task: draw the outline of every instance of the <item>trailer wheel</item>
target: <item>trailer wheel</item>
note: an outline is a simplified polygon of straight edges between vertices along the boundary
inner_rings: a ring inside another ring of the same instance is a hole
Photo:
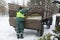
[[[56,26],[60,25],[59,24],[59,21],[57,19],[55,27]]]
[[[48,20],[47,22],[46,20],[47,28],[48,30],[50,27],[51,24],[52,26],[52,18],[51,16]]]
[[[39,30],[41,31],[37,32],[37,36],[42,36],[44,31],[43,30]]]
[[[50,27],[50,25],[47,25],[47,29],[51,28]]]
[[[44,32],[44,28],[43,26],[41,30],[37,30],[37,36],[42,36]]]
[[[44,31],[42,29],[39,33],[41,37],[42,36]]]
[[[59,19],[60,18],[56,17],[56,21],[55,28],[58,24],[59,26]]]
[[[16,28],[16,26],[12,26],[15,28]]]
[[[52,22],[48,21],[47,22],[47,29],[51,28],[50,27],[50,23]]]
[[[16,32],[16,26],[13,26],[15,30]]]

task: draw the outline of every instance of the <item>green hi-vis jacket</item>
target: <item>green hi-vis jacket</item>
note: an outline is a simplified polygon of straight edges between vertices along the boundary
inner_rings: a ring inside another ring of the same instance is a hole
[[[31,8],[24,8],[26,9],[21,9],[21,10],[17,12],[16,17],[20,17],[25,18],[24,14],[25,15],[30,9]]]

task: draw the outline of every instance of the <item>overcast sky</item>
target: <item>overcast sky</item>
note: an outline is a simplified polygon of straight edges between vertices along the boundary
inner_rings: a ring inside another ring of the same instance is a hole
[[[14,2],[20,4],[18,5],[23,5],[23,1],[24,1],[24,3],[26,6],[28,1],[29,3],[29,0],[5,0],[7,3],[11,3]]]
[[[57,0],[59,1],[60,1],[60,0]]]

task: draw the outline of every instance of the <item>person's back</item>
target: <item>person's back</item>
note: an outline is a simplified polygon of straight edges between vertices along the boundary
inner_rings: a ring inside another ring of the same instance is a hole
[[[24,28],[24,22],[25,14],[31,9],[27,8],[29,9],[23,9],[20,7],[17,12],[16,15],[16,26],[17,38],[23,38],[23,34]]]

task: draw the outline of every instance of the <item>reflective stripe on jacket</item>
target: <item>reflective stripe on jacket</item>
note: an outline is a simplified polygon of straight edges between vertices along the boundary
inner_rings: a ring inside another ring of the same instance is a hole
[[[20,13],[22,12],[17,12],[16,17],[20,17],[24,18],[24,14]]]

